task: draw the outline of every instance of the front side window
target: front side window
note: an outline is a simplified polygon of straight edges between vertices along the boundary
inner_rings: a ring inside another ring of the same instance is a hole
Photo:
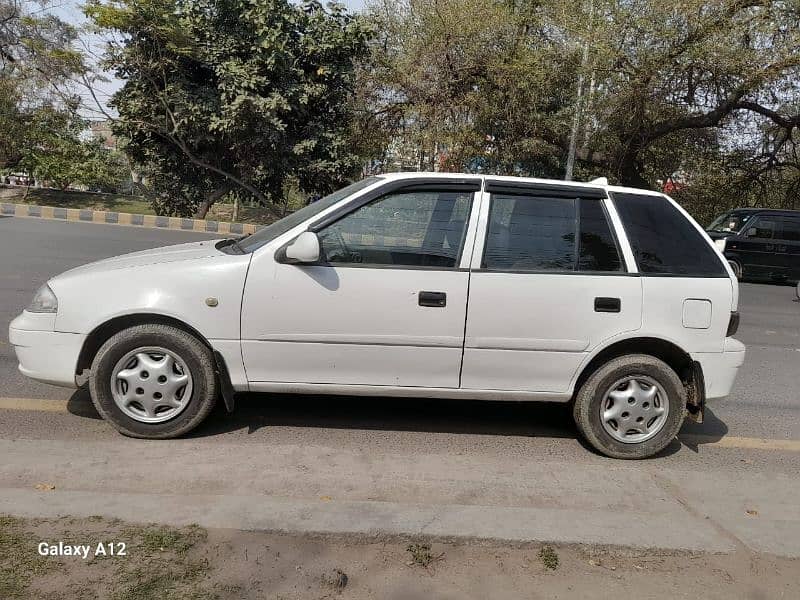
[[[620,271],[622,267],[617,247],[600,200],[592,199],[557,198],[517,195],[492,195],[486,241],[482,265],[484,269],[502,271],[588,271],[593,272]]]
[[[775,234],[779,228],[778,225],[779,217],[764,217],[762,216],[757,219],[747,230],[745,234],[747,238],[772,239],[780,236]]]
[[[733,211],[724,214],[715,219],[708,227],[709,231],[720,233],[734,233],[738,232],[742,229],[752,216],[750,213]]]
[[[391,193],[372,201],[318,232],[321,248],[321,261],[333,264],[347,264],[455,268],[460,258],[474,193],[466,191],[440,191],[432,190]]]
[[[257,232],[238,241],[236,245],[245,253],[252,252],[296,226],[329,208],[340,201],[359,192],[380,181],[381,177],[369,177],[349,185],[326,196],[267,226],[260,228]]]
[[[646,274],[727,277],[727,272],[719,257],[703,234],[664,196],[613,192],[612,196],[634,253],[640,273]]]

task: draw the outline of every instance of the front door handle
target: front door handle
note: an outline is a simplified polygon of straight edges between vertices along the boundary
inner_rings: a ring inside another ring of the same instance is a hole
[[[621,310],[621,302],[620,298],[606,297],[596,297],[594,301],[594,308],[595,312],[600,312],[619,313]]]
[[[424,291],[420,291],[418,295],[418,302],[420,306],[433,307],[446,307],[446,293],[442,292]]]

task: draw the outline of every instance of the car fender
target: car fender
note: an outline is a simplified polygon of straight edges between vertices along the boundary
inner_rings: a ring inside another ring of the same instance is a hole
[[[55,325],[55,331],[86,334],[114,318],[143,313],[161,315],[182,321],[200,333],[207,339],[239,340],[241,303],[250,255],[221,255],[217,257],[208,257],[178,262],[145,265],[74,275],[67,274],[51,279],[50,284],[59,302]]]

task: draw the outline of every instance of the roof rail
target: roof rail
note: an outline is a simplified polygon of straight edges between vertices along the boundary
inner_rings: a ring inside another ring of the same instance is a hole
[[[608,186],[608,179],[605,177],[598,177],[588,182],[588,183],[593,184],[605,186]]]

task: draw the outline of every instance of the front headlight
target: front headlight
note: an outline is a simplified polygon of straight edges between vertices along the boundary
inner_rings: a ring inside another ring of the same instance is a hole
[[[47,313],[56,313],[58,308],[58,301],[55,295],[49,286],[46,284],[39,288],[27,309],[28,312]]]
[[[722,239],[718,239],[714,240],[715,245],[718,247],[721,252],[724,252],[726,248],[726,242],[727,238],[720,238]]]

